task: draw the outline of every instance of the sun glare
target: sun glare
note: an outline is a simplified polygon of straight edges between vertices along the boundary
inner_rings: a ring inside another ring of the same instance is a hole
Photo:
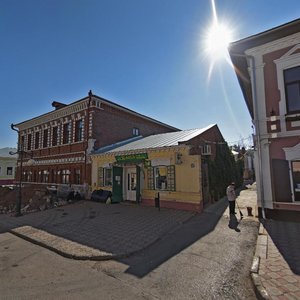
[[[227,25],[216,22],[214,22],[208,30],[205,42],[205,50],[206,52],[214,61],[220,59],[225,58],[228,56],[228,52],[227,48],[229,44],[233,39],[233,35],[232,31]]]
[[[234,35],[233,26],[229,26],[229,19],[225,22],[218,19],[217,11],[216,9],[215,0],[211,0],[212,10],[212,14],[210,26],[204,30],[201,41],[202,47],[203,52],[204,56],[209,59],[209,64],[208,81],[209,81],[213,71],[215,65],[217,61],[220,62],[225,61],[231,65],[232,65],[229,57],[228,48],[229,44],[233,41]]]

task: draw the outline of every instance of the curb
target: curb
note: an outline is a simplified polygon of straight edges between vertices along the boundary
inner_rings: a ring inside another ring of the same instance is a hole
[[[90,252],[95,252],[98,250],[80,244],[78,243],[65,240],[62,238],[56,237],[40,230],[35,230],[29,226],[25,226],[20,228],[24,231],[20,233],[18,229],[13,229],[9,230],[10,233],[15,235],[23,239],[43,247],[56,253],[67,258],[79,260],[92,260],[94,261],[107,260],[119,258],[126,256],[128,254],[115,254],[104,252],[102,254],[100,250],[98,254],[83,254],[71,253],[63,249],[66,243],[70,246],[80,248],[84,250],[83,252],[92,251]],[[46,234],[48,238],[51,237],[53,242],[54,243],[48,242],[42,238],[33,237],[36,233],[41,234],[41,233]],[[56,248],[53,244],[57,244]]]
[[[264,287],[261,281],[260,274],[259,276],[259,271],[261,256],[265,256],[266,258],[267,250],[267,235],[264,230],[262,223],[260,223],[259,231],[257,241],[255,254],[253,258],[251,269],[250,271],[252,282],[254,286],[255,293],[258,299],[263,300],[270,300],[272,299]]]
[[[24,227],[9,230],[10,233],[30,242],[54,252],[62,256],[70,259],[81,260],[100,261],[116,259],[128,257],[133,254],[138,253],[142,251],[146,248],[151,246],[161,239],[161,236],[155,239],[145,247],[125,253],[121,253],[115,254],[102,251],[71,241],[53,235],[43,231],[43,230],[36,229],[30,226],[22,226]],[[83,252],[91,252],[87,255],[75,253],[71,251],[65,251],[64,248],[69,247],[70,249],[70,246],[75,249],[83,250]],[[95,252],[100,252],[96,255]]]

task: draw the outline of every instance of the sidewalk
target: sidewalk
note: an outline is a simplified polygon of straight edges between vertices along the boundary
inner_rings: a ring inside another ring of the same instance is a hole
[[[101,260],[124,257],[137,252],[154,243],[165,235],[175,230],[194,216],[194,213],[184,211],[165,209],[158,210],[152,207],[143,207],[133,204],[127,204],[109,205],[88,201],[87,200],[53,209],[27,215],[17,218],[6,215],[0,215],[0,230],[8,231],[20,237],[56,252],[65,257],[84,260]]]
[[[70,258],[86,260],[102,260],[123,257],[139,251],[149,246],[167,234],[177,229],[184,223],[189,221],[194,215],[193,213],[176,210],[161,209],[161,212],[152,207],[142,207],[135,205],[107,205],[86,201],[47,211],[26,215],[20,218],[14,218],[4,215],[0,215],[0,229],[8,230],[14,234]],[[270,220],[264,220],[260,226],[251,272],[251,276],[259,299],[283,300],[288,299],[300,299],[300,223],[285,222]],[[242,190],[237,199],[237,219],[240,218],[239,208],[244,216],[240,222],[244,222],[249,219],[257,222],[256,191],[254,184],[247,189]],[[229,219],[228,208],[224,211],[221,204],[220,214]],[[253,216],[249,216],[247,207],[251,207]],[[207,211],[217,209],[208,207]]]
[[[292,299],[295,300],[300,299],[300,223],[277,221],[269,219],[265,220],[261,220],[257,242],[256,250],[254,256],[251,272],[251,276],[259,299],[288,300]],[[253,205],[253,199],[256,203],[256,195],[255,184],[248,189],[242,191],[237,200],[244,215],[247,214],[246,206]],[[257,218],[257,210],[255,205],[254,210],[255,215]]]

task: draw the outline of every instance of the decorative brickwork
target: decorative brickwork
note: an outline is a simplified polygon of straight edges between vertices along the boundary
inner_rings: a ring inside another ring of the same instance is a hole
[[[90,185],[90,160],[88,156],[90,151],[97,148],[124,140],[133,136],[133,128],[137,128],[142,136],[173,131],[178,131],[173,127],[135,112],[110,101],[91,94],[90,91],[89,96],[67,105],[53,101],[56,110],[15,125],[19,130],[19,143],[27,153],[23,158],[23,181],[33,183],[44,183],[48,185],[57,185],[61,184],[63,180],[61,174],[66,170],[70,170],[69,184],[80,184]],[[42,174],[50,174],[47,176],[42,178]],[[31,158],[35,161],[33,165]]]

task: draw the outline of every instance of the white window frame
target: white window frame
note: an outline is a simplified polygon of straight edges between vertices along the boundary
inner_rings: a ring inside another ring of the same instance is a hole
[[[287,160],[289,164],[289,168],[290,182],[291,186],[290,186],[292,197],[292,201],[295,202],[295,196],[294,183],[292,167],[292,162],[295,161],[300,161],[300,143],[293,147],[287,148],[283,148],[283,149],[285,153],[286,160]]]
[[[135,127],[134,129],[133,127],[133,136],[139,136],[139,129]]]
[[[11,166],[7,167],[6,175],[8,176],[12,176],[13,174],[13,167],[9,167]],[[10,170],[11,172],[12,173],[9,172]]]
[[[112,168],[110,167],[104,167],[103,170],[103,185],[106,186],[112,186]],[[108,175],[109,173],[110,171],[110,175]],[[110,178],[110,183],[109,181]]]
[[[293,53],[297,50],[300,49],[300,44],[298,44],[292,48],[280,58],[276,60],[274,60],[275,65],[276,63],[278,88],[280,92],[280,96],[279,107],[280,116],[286,116],[287,114],[287,103],[285,90],[284,71],[284,70],[300,66],[300,53]],[[281,130],[282,132],[286,132],[286,124],[285,119],[281,119]],[[289,114],[289,116],[298,115],[300,115],[296,113],[294,114]]]

